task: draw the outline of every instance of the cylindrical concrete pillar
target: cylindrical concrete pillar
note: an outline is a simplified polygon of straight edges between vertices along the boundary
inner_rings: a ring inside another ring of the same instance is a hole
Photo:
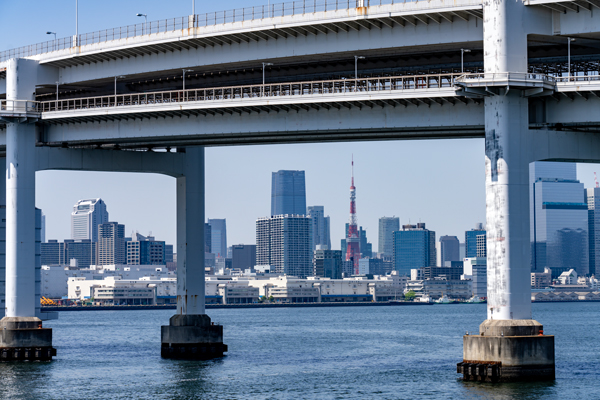
[[[194,315],[205,314],[205,245],[204,241],[205,207],[204,147],[188,147],[186,151],[186,158],[185,177],[177,178],[177,313],[183,315]]]
[[[527,145],[523,139],[528,130],[528,99],[521,97],[520,91],[507,87],[497,88],[498,95],[486,97],[485,104],[486,143],[486,209],[487,231],[488,319],[531,319],[529,217]],[[526,11],[523,3],[506,0],[485,0],[484,5],[484,66],[486,74],[527,73],[527,35],[523,21]]]
[[[6,317],[35,317],[35,162],[35,126],[31,124],[8,123],[6,133],[7,144],[6,149],[6,313]]]
[[[528,162],[526,156],[526,144],[524,138],[527,131],[527,99],[523,98],[516,91],[512,94],[488,97],[485,102],[486,134],[486,210],[487,232],[488,319],[531,319],[530,260],[529,223]]]

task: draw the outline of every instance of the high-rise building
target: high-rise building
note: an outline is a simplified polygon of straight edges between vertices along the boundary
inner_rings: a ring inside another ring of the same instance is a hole
[[[212,241],[212,235],[211,226],[209,223],[205,223],[205,253],[211,253]]]
[[[394,232],[393,237],[393,257],[394,269],[401,275],[410,276],[411,269],[415,269],[436,266],[435,231],[431,231],[426,228],[425,223],[419,223],[416,225],[403,225],[401,231]]]
[[[165,263],[172,263],[174,260],[174,246],[169,244],[165,244]]]
[[[583,184],[578,181],[576,175],[576,164],[572,163],[550,162],[535,162],[530,164],[530,228],[532,259],[531,257],[532,272],[542,272],[547,267],[551,269],[553,278],[557,278],[562,272],[573,269],[581,276],[587,275],[589,271],[588,228],[588,207]]]
[[[342,279],[342,251],[336,250],[329,250],[317,248],[314,252],[313,259],[313,276],[324,277],[334,279]]]
[[[108,213],[106,209],[106,205],[101,198],[95,199],[80,200],[74,205],[71,217],[71,238],[75,240],[89,239],[93,242],[98,242],[98,225],[108,222]]]
[[[477,235],[487,234],[485,230],[482,223],[477,223],[474,229],[465,232],[465,258],[470,258],[477,257]]]
[[[231,246],[231,250],[232,268],[243,271],[247,269],[251,269],[253,270],[256,264],[256,253],[257,245],[240,244]]]
[[[589,274],[600,278],[600,187],[598,187],[598,183],[596,183],[596,187],[592,188],[586,189],[586,200],[588,207],[588,214],[589,254]]]
[[[323,246],[327,246],[327,249],[331,249],[330,232],[330,217],[324,215],[324,206],[308,206],[307,215],[311,218],[312,232],[311,238],[312,246],[312,250],[314,251],[318,245]]]
[[[226,223],[226,219],[209,219],[208,222],[211,228],[211,252],[215,254],[218,258],[219,257],[225,258],[227,254],[227,246]]]
[[[282,170],[272,173],[271,213],[271,216],[288,214],[291,215],[306,215],[306,201],[305,178],[305,171],[299,171]]]
[[[486,233],[482,233],[484,234],[477,235],[476,238],[477,247],[476,248],[476,257],[481,258],[486,258],[487,256],[487,237]]]
[[[393,253],[393,232],[399,231],[400,227],[399,222],[399,218],[395,217],[383,217],[379,219],[378,253],[380,257],[390,259]]]
[[[126,241],[126,257],[128,265],[166,265],[166,245],[164,241],[156,241],[153,236],[145,236],[135,233],[129,241]]]
[[[446,264],[446,262],[456,261],[460,261],[459,251],[460,249],[460,244],[458,238],[455,236],[441,236],[439,240],[439,254],[440,262],[439,266],[443,268]]]
[[[303,278],[312,275],[312,255],[310,239],[310,218],[303,215],[276,215],[271,217],[259,218],[256,222],[256,265],[270,265],[272,273],[286,274]]]
[[[100,266],[118,264],[125,264],[127,259],[126,256],[126,245],[124,233],[125,229],[124,225],[113,222],[98,225],[98,240],[96,252],[96,264]]]

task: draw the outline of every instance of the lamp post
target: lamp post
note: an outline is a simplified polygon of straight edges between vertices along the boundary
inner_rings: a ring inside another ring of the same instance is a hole
[[[358,60],[361,59],[365,59],[365,57],[363,56],[356,56],[356,55],[354,56],[355,62],[355,79],[358,79],[357,66]]]
[[[185,99],[187,97],[185,91],[185,76],[186,72],[193,72],[193,70],[189,69],[182,69],[183,75],[183,98]]]
[[[465,72],[464,71],[464,53],[469,53],[472,51],[469,49],[462,49],[461,47],[461,73]]]
[[[573,42],[577,40],[574,38],[569,37],[567,38],[568,40],[568,79],[570,82],[571,78],[571,65],[570,61],[571,51],[570,53],[571,42]]]
[[[272,63],[267,63],[263,62],[262,65],[262,83],[264,86],[265,82],[265,67],[267,66],[271,66],[274,64]]]
[[[78,35],[78,0],[76,0],[76,29],[75,42],[75,46],[79,46]]]
[[[147,22],[147,14],[137,13],[136,16],[139,17],[144,17],[145,19],[143,30],[142,34],[146,34]]]
[[[117,102],[117,79],[122,78],[126,78],[126,76],[115,76],[114,79],[114,90],[115,106],[116,108]]]
[[[48,35],[52,34],[54,35],[53,50],[56,50],[56,32],[51,32],[49,31],[45,33]]]

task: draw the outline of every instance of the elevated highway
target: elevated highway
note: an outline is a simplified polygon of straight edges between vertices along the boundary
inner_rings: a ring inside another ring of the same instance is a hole
[[[6,321],[32,316],[33,214],[35,170],[62,169],[159,172],[177,178],[178,313],[162,331],[163,356],[176,357],[207,346],[187,341],[190,336],[213,340],[212,355],[223,354],[222,329],[210,327],[210,320],[204,313],[203,234],[204,212],[204,146],[337,141],[482,137],[485,141],[488,293],[488,318],[481,326],[481,335],[464,338],[464,362],[457,365],[465,379],[486,380],[554,379],[554,341],[531,316],[528,163],[540,160],[600,162],[600,2],[593,0],[556,1],[550,0],[439,0],[412,2],[388,0],[305,0],[210,14],[196,15],[85,34],[0,53],[0,148],[5,150],[7,168],[6,191]]]

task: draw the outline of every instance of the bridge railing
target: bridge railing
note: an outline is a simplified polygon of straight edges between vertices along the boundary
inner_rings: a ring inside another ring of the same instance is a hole
[[[316,81],[223,87],[140,93],[122,94],[39,102],[40,111],[46,112],[131,106],[140,106],[175,103],[192,102],[208,102],[212,101],[291,97],[298,96],[331,95],[353,93],[361,93],[366,94],[373,92],[413,91],[424,89],[433,89],[452,88],[457,77],[464,74],[450,73],[446,74],[419,75]]]
[[[0,102],[0,112],[9,113],[35,113],[40,112],[40,102],[36,101],[22,100],[10,100],[2,99]]]
[[[458,84],[462,83],[466,84],[471,83],[489,84],[500,83],[508,81],[527,82],[539,81],[554,84],[557,78],[552,76],[540,73],[526,73],[504,72],[502,73],[479,73],[465,74],[458,77],[455,82]]]
[[[268,18],[310,14],[318,12],[352,9],[362,6],[376,6],[408,3],[421,4],[418,0],[297,0],[294,1],[229,10],[161,20],[102,30],[34,44],[0,52],[0,62],[13,58],[27,57],[73,47],[152,34],[175,31],[197,27],[206,27],[229,23],[260,20]],[[479,0],[472,0],[471,4],[478,4]]]
[[[572,75],[570,76],[560,77],[556,77],[555,79],[557,83],[581,82],[596,82],[600,81],[600,75]]]

